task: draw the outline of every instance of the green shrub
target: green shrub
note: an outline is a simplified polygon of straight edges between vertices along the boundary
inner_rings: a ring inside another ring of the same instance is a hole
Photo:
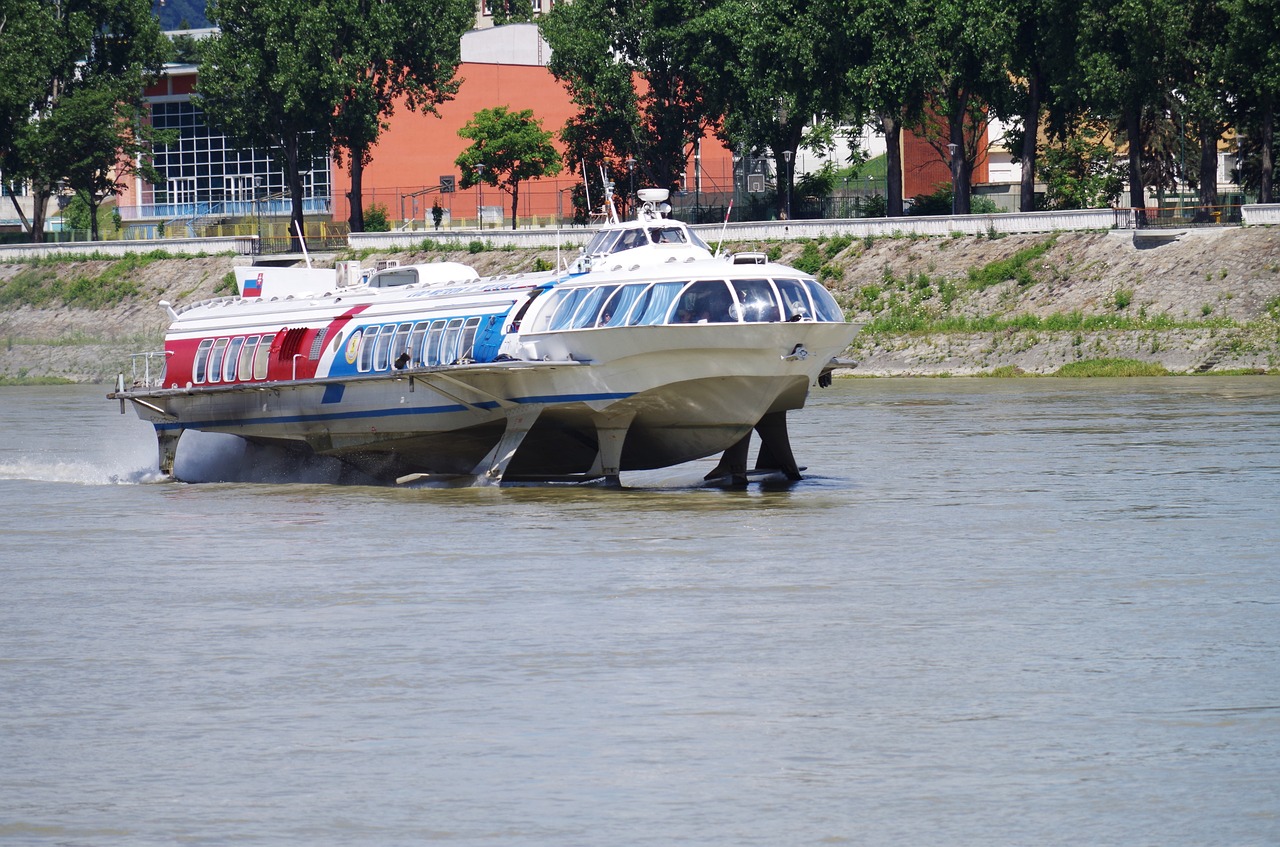
[[[823,259],[817,244],[811,241],[805,243],[800,256],[792,263],[794,267],[810,275],[818,274],[823,264]]]
[[[1162,364],[1129,359],[1113,358],[1103,358],[1069,363],[1058,369],[1053,375],[1059,377],[1075,378],[1092,377],[1126,377],[1165,376],[1169,374],[1167,370]]]
[[[364,210],[364,232],[389,232],[391,227],[387,209],[384,205],[375,204]]]

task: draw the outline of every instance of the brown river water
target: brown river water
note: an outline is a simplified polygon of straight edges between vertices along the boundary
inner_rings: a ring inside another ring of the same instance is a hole
[[[187,435],[178,472],[203,484],[157,482],[151,429],[104,399],[105,387],[0,388],[0,845],[245,845],[1268,845],[1280,843],[1280,378],[1251,377],[1136,380],[839,380],[792,417],[793,445],[810,478],[792,487],[724,490],[696,486],[710,463],[625,477],[626,488],[387,489],[325,483],[325,468],[244,467],[235,440]]]

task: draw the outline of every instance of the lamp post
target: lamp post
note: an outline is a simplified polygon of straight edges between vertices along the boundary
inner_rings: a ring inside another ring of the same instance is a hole
[[[953,216],[957,213],[958,192],[957,191],[958,178],[956,156],[959,148],[957,144],[953,143],[948,143],[949,159],[949,168],[951,176],[952,197],[951,212]]]
[[[783,154],[786,165],[786,192],[785,213],[787,221],[791,219],[791,169],[792,151],[786,149]]]
[[[633,156],[629,155],[625,161],[628,168],[630,185],[630,193],[627,199],[627,208],[630,212],[636,190],[635,187],[635,176],[634,171],[637,161]]]
[[[733,171],[732,175],[733,181],[733,192],[730,207],[736,202],[739,185],[740,175],[746,169],[742,167],[744,159],[740,150],[732,150]]]
[[[485,169],[485,165],[481,163],[476,163],[475,168],[477,176],[478,199],[477,214],[478,228],[483,229],[483,173]]]
[[[255,175],[253,178],[253,190],[256,224],[257,224],[258,252],[262,254],[262,229],[261,206],[261,188],[262,180],[261,176]]]

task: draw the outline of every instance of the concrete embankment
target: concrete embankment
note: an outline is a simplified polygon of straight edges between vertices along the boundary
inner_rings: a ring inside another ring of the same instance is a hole
[[[1175,234],[1123,231],[1006,236],[900,237],[733,244],[728,249],[761,251],[819,274],[840,299],[850,317],[869,327],[845,355],[860,363],[854,373],[873,375],[967,375],[997,372],[1051,373],[1073,361],[1121,357],[1159,364],[1175,373],[1280,369],[1280,230],[1261,228],[1205,228]],[[213,296],[240,259],[226,257],[135,260],[74,260],[0,265],[0,380],[58,377],[81,381],[108,380],[129,366],[129,353],[159,348],[167,320],[158,301],[184,302]],[[515,273],[556,261],[555,250],[487,250],[480,253],[435,251],[362,256],[364,262],[393,257],[403,262],[446,260],[470,263],[482,274]]]

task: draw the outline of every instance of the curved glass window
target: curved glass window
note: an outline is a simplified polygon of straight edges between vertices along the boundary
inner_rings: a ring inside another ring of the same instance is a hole
[[[780,313],[777,299],[773,287],[767,279],[750,279],[748,280],[733,280],[731,284],[734,290],[741,313],[741,319],[746,322],[776,322],[780,320]]]
[[[430,366],[436,366],[441,363],[440,354],[440,346],[446,322],[442,319],[438,319],[432,322],[423,353],[423,361]]]
[[[209,354],[214,342],[208,338],[200,342],[196,353],[193,371],[193,383],[200,384],[205,382]]]
[[[647,246],[649,242],[648,238],[644,230],[639,227],[623,230],[619,238],[613,252],[619,252],[628,250],[643,246]]]
[[[629,326],[665,324],[668,315],[680,291],[687,284],[684,282],[668,282],[651,285],[639,298],[627,320]]]
[[[408,348],[411,355],[410,366],[414,367],[418,367],[424,364],[423,342],[429,326],[429,322],[422,321],[415,324],[408,344]]]
[[[465,360],[473,359],[473,349],[475,337],[481,321],[481,317],[472,317],[467,319],[463,327],[462,333],[459,344],[459,360]]]
[[[687,243],[684,230],[678,227],[672,226],[650,228],[649,233],[651,241],[656,244],[683,244]]]
[[[574,315],[582,301],[593,289],[586,288],[571,289],[558,306],[549,326],[551,332],[567,328],[570,324]]]
[[[358,356],[358,371],[363,372],[372,371],[374,359],[374,349],[380,329],[377,325],[363,329]]]
[[[408,352],[408,343],[412,325],[408,323],[403,323],[397,327],[392,341],[391,348],[388,355],[390,360],[393,365],[400,361],[400,357]],[[407,364],[408,358],[403,361]]]
[[[378,335],[374,350],[373,363],[373,370],[378,371],[386,370],[389,366],[390,358],[391,342],[395,329],[394,325],[384,325]]]
[[[781,296],[784,307],[782,318],[787,321],[808,319],[813,320],[813,311],[807,291],[800,281],[793,279],[774,279],[775,283]]]
[[[576,329],[593,326],[601,313],[601,308],[606,298],[616,290],[616,286],[603,286],[590,289],[588,295],[582,299],[574,315],[570,328]]]
[[[723,280],[703,280],[693,282],[681,294],[675,312],[670,319],[670,323],[707,323],[738,322],[736,304],[729,286]]]
[[[601,309],[600,318],[596,326],[619,326],[624,325],[628,314],[637,300],[646,289],[646,284],[632,284],[619,287]]]
[[[445,365],[454,364],[458,358],[458,344],[464,321],[461,317],[450,320],[446,326],[441,348],[441,358],[440,363]]]
[[[220,338],[215,343],[210,358],[207,379],[211,383],[220,381],[222,368],[223,357],[228,344],[228,338]]]
[[[833,296],[821,285],[815,280],[806,278],[805,283],[811,293],[819,319],[824,321],[843,322],[844,316],[841,308]]]
[[[244,344],[245,340],[243,337],[237,337],[231,340],[231,341],[225,356],[222,379],[226,382],[233,382],[236,378],[237,367],[239,362],[240,351]]]
[[[570,294],[570,289],[558,288],[552,290],[534,302],[531,308],[534,312],[531,320],[526,321],[527,331],[534,333],[547,331],[560,303]]]
[[[259,337],[257,335],[248,337],[241,349],[237,366],[238,375],[240,380],[245,381],[252,379],[252,365],[255,351],[259,341]]]
[[[256,380],[266,379],[268,373],[269,357],[274,338],[274,334],[264,334],[259,343],[254,355],[253,366],[253,378]]]

